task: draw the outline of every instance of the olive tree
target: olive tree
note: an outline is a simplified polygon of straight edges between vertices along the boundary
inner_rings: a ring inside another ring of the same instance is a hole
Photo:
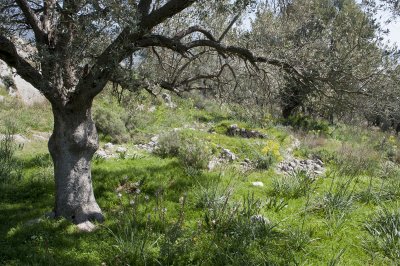
[[[202,28],[202,19],[211,10],[230,10],[232,15],[246,7],[251,1],[246,0],[228,1],[172,0],[126,0],[122,1],[98,0],[2,0],[0,4],[0,58],[16,71],[22,78],[29,82],[43,94],[51,104],[54,117],[54,129],[47,145],[54,164],[54,174],[56,187],[54,213],[55,217],[64,217],[76,223],[81,223],[94,220],[102,222],[104,218],[101,210],[95,199],[92,185],[91,160],[98,147],[98,136],[91,112],[93,100],[105,87],[108,82],[112,81],[132,87],[149,88],[149,81],[144,77],[134,76],[128,60],[135,54],[145,49],[161,47],[172,51],[187,59],[200,56],[202,49],[213,51],[223,60],[234,57],[256,66],[257,61],[287,67],[285,63],[277,60],[254,56],[252,52],[244,48],[223,44],[223,38],[233,23],[228,24],[226,30],[220,36],[216,36],[212,28]],[[159,86],[172,91],[187,88],[191,82],[214,77],[200,74],[196,77],[186,77],[185,82],[174,80],[157,82]],[[169,31],[163,30],[170,19],[181,14],[187,14],[187,19],[177,29]],[[15,42],[18,38],[28,41],[34,48],[28,58],[24,57]]]

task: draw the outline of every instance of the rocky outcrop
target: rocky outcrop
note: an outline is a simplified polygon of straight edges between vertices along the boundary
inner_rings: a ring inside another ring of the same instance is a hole
[[[0,86],[5,88],[8,92],[10,96],[15,97],[21,100],[24,104],[29,105],[33,105],[33,104],[45,102],[45,99],[43,95],[29,83],[27,82],[18,75],[14,74],[11,69],[0,60]]]

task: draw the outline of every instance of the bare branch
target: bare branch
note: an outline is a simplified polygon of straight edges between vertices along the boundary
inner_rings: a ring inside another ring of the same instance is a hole
[[[45,43],[46,41],[46,35],[41,26],[40,27],[40,22],[36,15],[30,7],[27,1],[25,0],[16,0],[16,1],[18,5],[25,17],[28,24],[32,29],[35,35],[36,40],[40,43]]]

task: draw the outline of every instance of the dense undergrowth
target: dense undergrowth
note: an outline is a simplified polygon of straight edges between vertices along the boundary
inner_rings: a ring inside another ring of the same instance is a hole
[[[395,265],[400,260],[400,215],[399,211],[400,173],[397,136],[354,126],[339,125],[333,126],[307,119],[292,118],[293,127],[283,125],[270,117],[257,120],[245,119],[245,115],[199,96],[194,99],[175,99],[178,108],[170,109],[157,99],[141,95],[120,105],[105,93],[95,104],[94,115],[101,133],[102,143],[109,141],[124,143],[131,149],[134,143],[147,143],[154,134],[160,134],[160,148],[152,155],[139,150],[132,157],[104,160],[96,158],[93,162],[93,174],[95,195],[108,220],[92,233],[80,233],[69,221],[45,219],[44,214],[50,211],[54,200],[51,159],[46,150],[46,142],[33,140],[18,148],[7,138],[3,139],[0,146],[1,168],[12,170],[2,171],[0,187],[0,264],[6,265],[263,265]],[[51,131],[51,112],[48,106],[23,107],[16,105],[14,100],[7,98],[5,104],[0,106],[0,126],[3,132],[8,126],[5,117],[14,117],[13,127],[16,132],[28,136],[34,131]],[[275,167],[295,137],[302,143],[293,153],[298,158],[320,158],[325,164],[326,174],[313,180],[303,172],[285,176],[276,172]],[[256,129],[266,135],[266,139],[249,139],[227,136],[224,131],[232,123],[244,128]],[[236,161],[210,171],[206,170],[209,159],[219,153],[224,147],[238,155]],[[240,164],[246,158],[261,165],[250,170],[242,168]],[[251,186],[254,181],[263,182],[263,187]],[[38,111],[42,114],[32,119],[26,119]]]

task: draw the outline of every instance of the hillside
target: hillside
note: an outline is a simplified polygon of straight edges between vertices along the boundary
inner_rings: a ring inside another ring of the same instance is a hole
[[[93,232],[85,233],[68,221],[46,218],[54,203],[54,186],[52,162],[47,150],[47,139],[52,129],[52,118],[50,106],[43,104],[26,107],[1,92],[5,99],[0,105],[0,129],[3,135],[0,150],[0,263],[6,265],[300,265],[395,265],[400,259],[400,213],[399,209],[400,177],[398,137],[375,129],[341,124],[329,126],[326,122],[298,116],[285,121],[266,114],[262,119],[250,119],[245,110],[236,106],[221,104],[198,95],[187,98],[152,97],[148,93],[127,97],[121,105],[107,91],[97,98],[94,107],[94,115],[101,137],[100,148],[93,162],[93,182],[96,198],[106,217],[106,221]],[[6,136],[7,130],[12,132],[15,142],[11,151]]]

